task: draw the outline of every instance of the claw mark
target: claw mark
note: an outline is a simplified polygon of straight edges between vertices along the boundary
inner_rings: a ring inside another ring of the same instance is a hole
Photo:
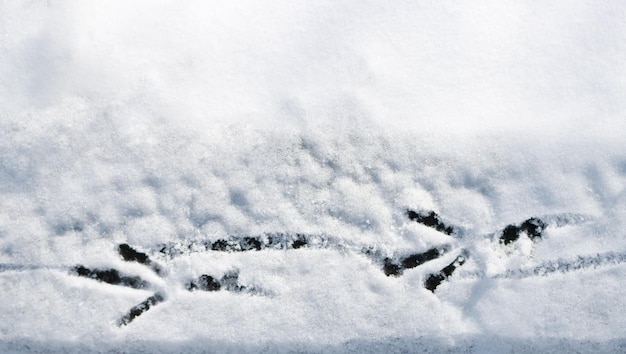
[[[136,289],[143,289],[148,288],[150,284],[138,276],[130,276],[122,275],[117,269],[90,269],[80,265],[71,268],[71,272],[79,276],[85,277],[114,285],[124,286]],[[136,262],[147,266],[160,276],[163,273],[162,268],[157,264],[151,261],[147,255],[137,251],[126,244],[119,244],[118,251],[123,260],[129,262]],[[165,300],[164,294],[156,293],[141,303],[131,308],[127,314],[118,321],[118,326],[127,325],[137,317],[149,310],[153,306]]]
[[[461,266],[466,262],[468,257],[467,252],[463,252],[463,254],[457,256],[455,260],[451,263],[445,267],[439,272],[435,274],[431,274],[426,280],[424,284],[425,288],[429,290],[434,293],[436,289],[443,281],[448,279],[452,275],[455,270]]]
[[[414,268],[428,261],[438,258],[445,253],[446,249],[444,248],[434,248],[423,253],[411,255],[402,259],[401,262],[403,268],[406,269]]]
[[[149,283],[137,276],[128,276],[122,275],[115,269],[90,269],[81,265],[77,265],[71,269],[71,273],[84,277],[115,285],[125,286],[137,289],[144,289],[149,287]],[[186,287],[189,290],[217,291],[222,289],[227,291],[238,292],[246,292],[254,294],[263,293],[257,289],[240,285],[238,281],[239,274],[237,270],[226,273],[219,281],[206,274],[201,276],[196,280],[189,282]],[[129,312],[118,321],[118,326],[125,326],[157,304],[165,301],[165,295],[157,291],[157,293],[130,309]],[[147,255],[137,251],[127,244],[120,244],[117,250],[124,261],[140,263],[149,267],[158,274],[160,275],[164,272],[159,265],[151,261]],[[246,250],[257,248],[258,244],[254,243],[254,238],[247,238],[244,243],[249,246]]]
[[[120,274],[120,272],[115,269],[90,269],[80,265],[73,267],[72,272],[79,276],[85,277],[103,282],[114,285],[120,285],[138,289],[143,289],[148,287],[149,283],[137,276],[125,276]]]
[[[148,256],[144,253],[139,252],[132,248],[127,244],[120,244],[118,247],[118,251],[120,255],[124,261],[130,262],[134,261],[147,266],[151,269],[158,275],[162,275],[163,271],[161,267],[157,264],[151,261]]]
[[[118,326],[124,326],[130,323],[136,318],[144,313],[157,304],[163,302],[166,298],[160,293],[156,293],[145,300],[137,305],[131,308],[128,313],[118,320]]]
[[[390,258],[385,258],[383,262],[383,272],[388,276],[398,276],[402,274],[403,270],[414,268],[427,262],[438,258],[448,251],[447,246],[442,248],[433,248],[423,253],[413,254],[402,258],[398,261],[395,261]]]
[[[453,227],[445,225],[434,211],[430,211],[429,213],[422,213],[411,210],[407,210],[407,214],[410,220],[411,220],[429,227],[433,228],[438,231],[443,233],[449,235],[456,233],[455,229]]]

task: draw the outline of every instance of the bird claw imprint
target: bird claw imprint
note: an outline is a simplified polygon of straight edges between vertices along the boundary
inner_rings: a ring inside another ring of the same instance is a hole
[[[240,293],[245,293],[255,295],[271,295],[271,293],[252,286],[246,286],[239,283],[239,273],[237,269],[226,272],[220,279],[204,274],[196,279],[191,279],[185,284],[185,288],[189,291],[217,291],[221,290]],[[144,289],[148,290],[154,288],[150,283],[137,276],[126,275],[113,268],[109,269],[88,268],[82,265],[76,265],[70,269],[70,274],[91,279],[110,284],[128,287],[136,289]],[[120,244],[118,247],[118,252],[121,258],[127,262],[135,262],[146,266],[159,276],[163,277],[165,272],[162,266],[151,260],[147,254],[137,251],[127,244]],[[117,322],[118,326],[124,326],[129,324],[136,318],[158,304],[165,301],[167,297],[163,291],[158,291],[142,302],[133,307],[122,317]]]
[[[259,236],[231,237],[214,241],[198,241],[186,243],[169,243],[158,246],[158,254],[167,259],[194,252],[249,252],[265,250],[326,249],[333,249],[343,252],[357,251],[379,266],[384,274],[391,277],[400,277],[406,270],[414,268],[453,252],[457,255],[451,262],[439,270],[425,276],[423,286],[433,293],[472,257],[471,251],[466,248],[446,244],[431,248],[422,252],[390,256],[375,247],[361,247],[325,234],[318,235],[279,233],[269,233]],[[510,224],[500,231],[486,236],[488,240],[498,243],[501,247],[508,248],[522,237],[526,237],[535,242],[542,238],[544,231],[549,227],[558,227],[583,223],[591,220],[588,216],[576,214],[559,214],[539,218],[532,217],[519,224]],[[239,273],[236,269],[227,272],[221,277],[204,274],[195,279],[188,280],[184,285],[185,289],[192,292],[199,291],[226,291],[256,295],[269,295],[267,291],[251,286],[246,286],[239,283]],[[554,263],[547,263],[530,270],[511,271],[501,276],[508,277],[517,274],[521,276],[542,275],[556,271],[568,271],[595,266],[605,263],[619,263],[626,262],[626,254],[617,253],[605,256],[589,257],[582,257],[572,262],[561,261]],[[152,289],[151,285],[140,277],[123,274],[115,269],[90,269],[80,264],[71,269],[71,274],[111,284],[140,289]],[[407,210],[406,215],[409,220],[433,229],[462,243],[465,234],[461,228],[447,224],[433,211],[423,211]],[[118,252],[123,261],[139,263],[147,267],[160,277],[164,277],[166,272],[162,266],[150,259],[147,254],[137,251],[127,244],[119,244]],[[158,291],[132,308],[117,322],[119,326],[125,326],[157,304],[166,301],[167,297],[164,292]],[[479,273],[465,274],[465,277],[481,277]]]

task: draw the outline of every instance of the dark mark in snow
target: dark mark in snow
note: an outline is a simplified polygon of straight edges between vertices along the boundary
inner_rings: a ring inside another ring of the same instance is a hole
[[[219,240],[215,242],[210,246],[210,248],[211,250],[216,251],[220,251],[224,252],[229,250],[229,245],[226,240]],[[163,254],[165,249],[165,248],[164,247],[161,251]]]
[[[453,227],[445,225],[440,219],[438,215],[433,211],[427,212],[429,213],[418,212],[411,210],[407,210],[407,214],[409,219],[416,222],[432,228],[447,235],[451,235],[455,233],[455,229]]]
[[[256,251],[261,250],[262,246],[262,244],[259,240],[258,238],[250,237],[244,237],[241,241],[240,243],[241,251],[258,250]]]
[[[500,243],[507,245],[515,241],[519,238],[520,228],[514,225],[509,225],[504,228],[504,229],[500,238]]]
[[[236,270],[225,273],[226,274],[221,278],[220,283],[224,290],[235,292],[242,292],[248,289],[244,286],[240,285],[238,281],[239,276],[239,272]]]
[[[541,220],[537,218],[530,218],[522,223],[521,230],[527,234],[529,238],[533,240],[538,237],[540,238],[547,225]]]
[[[306,248],[317,249],[358,250],[359,248],[327,235],[316,235],[280,233],[270,233],[259,236],[231,237],[214,241],[192,242],[187,244],[173,243],[161,245],[158,251],[166,257],[173,257],[190,252],[206,251],[229,252],[239,252],[258,251],[266,249],[277,250],[285,250]],[[451,246],[444,245],[421,252],[390,257],[380,250],[373,247],[360,248],[361,253],[382,267],[384,274],[388,276],[401,276],[404,270],[414,268],[440,257],[451,250]],[[574,214],[552,215],[548,219],[530,218],[519,225],[508,225],[499,234],[499,242],[506,245],[516,241],[523,233],[533,240],[542,237],[543,232],[549,224],[557,227],[587,221],[586,217]],[[252,294],[268,295],[268,292],[239,284],[239,272],[235,270],[226,273],[220,278],[205,274],[184,284],[188,291],[217,291],[244,292]],[[140,289],[148,288],[150,284],[137,276],[125,276],[115,269],[91,269],[79,265],[72,268],[72,273],[81,276],[111,284]],[[561,262],[549,263],[525,272],[529,274],[541,275],[556,271],[569,271],[611,262],[621,263],[626,261],[624,254],[582,258],[575,262],[565,263]],[[444,224],[435,212],[418,212],[407,209],[407,215],[409,219],[447,235],[462,236],[458,228]],[[463,250],[453,261],[438,272],[427,276],[423,287],[433,292],[460,267],[467,262],[470,255],[467,250]],[[124,261],[135,262],[147,266],[157,274],[163,276],[163,268],[149,258],[147,254],[137,251],[127,244],[119,244],[117,251]],[[135,306],[117,322],[121,326],[126,325],[158,303],[165,301],[165,295],[159,292]],[[13,269],[6,265],[0,265],[0,271]]]
[[[385,258],[383,262],[383,272],[388,276],[397,276],[401,274],[402,270],[400,267],[400,265],[394,262],[389,258]]]
[[[143,289],[148,287],[149,283],[137,276],[125,276],[120,274],[120,272],[115,269],[90,269],[78,264],[70,271],[79,276],[88,278],[114,285],[120,285],[138,289]]]
[[[134,261],[145,265],[149,265],[150,263],[149,257],[144,253],[139,252],[132,248],[127,244],[120,244],[118,247],[119,254],[124,260],[129,262]]]
[[[401,262],[403,268],[406,269],[414,268],[428,261],[433,260],[441,256],[445,252],[445,248],[434,248],[422,253],[411,255],[402,259]]]
[[[266,249],[296,249],[305,247],[312,244],[310,243],[314,238],[317,242],[317,246],[325,244],[332,241],[322,236],[298,234],[293,235],[285,233],[269,233],[262,236],[256,236],[232,237],[224,239],[219,239],[215,241],[193,242],[182,248],[176,243],[162,244],[159,250],[160,253],[169,257],[173,257],[198,248],[202,251],[235,252],[258,251]]]
[[[189,281],[185,286],[187,290],[192,291],[200,290],[201,291],[216,291],[223,290],[233,292],[243,292],[253,294],[266,294],[268,293],[254,287],[250,287],[239,284],[239,274],[238,270],[233,270],[228,272],[219,280],[212,276],[205,274],[202,275],[197,279]]]
[[[163,271],[161,267],[157,264],[151,261],[148,256],[144,253],[139,252],[132,248],[127,244],[119,244],[118,249],[119,253],[123,260],[129,262],[137,262],[144,265],[149,266],[156,274],[161,275]]]
[[[617,264],[626,262],[626,252],[619,253],[613,252],[606,252],[608,253],[597,254],[594,256],[579,256],[573,260],[561,260],[548,262],[525,271],[521,270],[519,271],[507,270],[506,276],[510,277],[537,276],[541,276],[557,272],[564,273],[587,268],[595,268],[602,265],[613,264]]]
[[[298,249],[304,247],[308,244],[306,239],[304,235],[298,234],[296,236],[297,238],[293,241],[292,246],[294,249]]]
[[[160,293],[156,293],[145,300],[139,304],[130,309],[128,313],[121,318],[118,322],[118,326],[124,326],[130,323],[136,318],[144,313],[157,304],[163,302],[166,298]]]
[[[221,283],[213,277],[209,275],[203,274],[196,280],[191,281],[186,285],[186,289],[190,291],[198,290],[207,291],[217,291],[221,289]]]
[[[433,292],[434,292],[439,285],[450,277],[454,271],[465,263],[467,259],[467,253],[464,251],[462,255],[457,256],[455,260],[440,271],[438,273],[429,275],[424,283],[425,288]]]
[[[397,262],[388,257],[383,260],[383,272],[388,276],[398,276],[402,274],[403,270],[414,268],[427,262],[438,258],[448,250],[447,247],[442,247],[438,248],[433,248],[425,252],[402,257]]]
[[[84,231],[85,227],[84,223],[80,221],[72,221],[74,222],[65,223],[61,223],[53,226],[53,231],[54,229],[55,234],[60,235],[60,236],[70,232],[80,232]]]
[[[41,265],[36,265],[14,264],[0,263],[0,272],[11,271],[27,271],[31,270],[48,269],[52,269],[55,267],[49,267]]]
[[[548,261],[530,268],[518,269],[509,269],[503,273],[489,276],[482,272],[470,272],[459,274],[460,278],[465,279],[485,278],[500,279],[518,279],[530,277],[545,276],[554,273],[565,273],[583,269],[593,269],[601,266],[614,265],[626,263],[626,252],[611,252],[599,253],[595,255],[581,256],[570,259],[561,259],[554,261]]]
[[[242,252],[254,250],[275,249],[324,248],[334,248],[340,250],[344,250],[350,247],[339,240],[323,235],[314,235],[277,233],[254,237],[231,237],[227,239],[220,239],[213,242],[207,241],[201,244],[192,243],[184,247],[176,243],[161,245],[160,252],[164,255],[172,257],[189,252],[207,250],[223,252]],[[361,252],[375,263],[379,265],[386,276],[401,276],[405,270],[417,267],[427,262],[438,258],[450,251],[451,247],[446,244],[423,252],[406,255],[389,256],[383,252],[372,247],[361,248]],[[534,240],[541,237],[548,224],[541,219],[532,217],[528,219],[519,225],[508,225],[501,231],[499,239],[502,244],[507,245],[517,240],[522,233]],[[462,236],[458,228],[444,223],[435,211],[419,212],[410,209],[406,211],[409,219],[447,235]],[[449,277],[447,273],[464,264],[469,256],[469,252],[465,250],[460,258],[436,274],[432,275],[425,286],[435,288]],[[583,222],[585,217],[572,214],[550,216],[551,224],[557,227],[573,223]]]
[[[542,234],[545,229],[547,225],[541,219],[535,218],[530,218],[522,223],[520,226],[512,225],[507,225],[502,232],[500,239],[500,243],[507,245],[519,239],[522,232],[526,234],[531,240],[535,240],[537,238],[541,238]]]
[[[254,237],[248,236],[240,238],[233,237],[226,239],[220,239],[213,242],[208,241],[197,243],[193,242],[185,246],[175,243],[161,245],[158,251],[162,254],[171,257],[190,252],[201,251],[234,252],[258,251],[268,249],[276,250],[310,248],[317,249],[326,248],[333,248],[339,250],[344,250],[350,247],[337,239],[321,235],[314,235],[277,233]],[[437,258],[449,251],[449,246],[440,246],[418,253],[390,257],[372,247],[360,249],[361,253],[370,258],[373,262],[382,266],[383,272],[387,275],[399,276],[406,269],[414,268],[424,263]]]

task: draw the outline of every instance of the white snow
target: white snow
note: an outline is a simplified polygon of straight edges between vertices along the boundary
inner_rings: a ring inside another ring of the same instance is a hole
[[[626,348],[626,309],[622,290],[626,282],[626,4],[618,1],[423,1],[275,1],[154,1],[0,1],[0,352],[438,352],[623,352]],[[279,232],[330,236],[341,246],[237,253],[193,252],[169,259],[158,253],[162,243],[187,244],[236,236],[253,236]],[[424,277],[450,263],[461,248],[396,277],[386,277],[377,264],[359,252],[370,245],[388,254],[423,251],[452,241],[472,252],[469,261],[433,293],[423,288]],[[184,283],[203,274],[218,276],[238,268],[240,283],[264,290],[259,294],[187,291]],[[70,275],[71,266],[115,268],[153,283],[150,290],[136,290]],[[534,216],[554,220],[538,243],[523,239],[507,248],[487,236]],[[462,229],[462,241],[407,220],[406,208],[436,211],[445,221]],[[121,261],[115,250],[119,243],[129,243],[166,268],[163,279],[141,265]],[[158,289],[168,298],[122,328],[115,321]],[[590,261],[571,271],[546,271],[549,262],[580,263]],[[577,222],[556,227],[566,217]]]

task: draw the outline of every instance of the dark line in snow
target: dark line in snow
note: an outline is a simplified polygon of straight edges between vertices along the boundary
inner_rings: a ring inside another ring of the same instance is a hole
[[[230,237],[213,241],[174,242],[158,246],[158,252],[167,258],[197,252],[245,252],[265,250],[294,250],[303,248],[318,249],[334,249],[340,251],[352,251],[370,258],[388,276],[399,276],[407,269],[411,269],[438,258],[452,250],[452,245],[444,245],[432,248],[425,251],[401,255],[389,256],[374,247],[361,247],[324,234],[318,235],[279,233],[267,233],[260,236]],[[626,263],[626,252],[619,253],[609,252],[592,256],[580,256],[574,260],[559,260],[545,263],[529,269],[510,270],[505,273],[490,277],[496,279],[521,278],[546,275],[557,272],[567,272],[610,264]],[[498,241],[504,248],[524,235],[533,240],[540,238],[547,227],[556,227],[579,224],[591,220],[587,216],[576,214],[561,214],[538,218],[530,218],[518,225],[507,225],[501,232],[488,235],[493,242]],[[205,274],[186,283],[185,288],[190,291],[226,291],[259,295],[269,295],[267,291],[253,287],[241,285],[238,280],[239,275],[238,270],[232,270],[218,278]],[[148,288],[150,284],[138,276],[127,276],[114,269],[90,269],[80,264],[70,268],[70,274],[92,279],[110,284],[140,289]],[[435,212],[418,212],[407,209],[407,216],[410,220],[436,230],[444,234],[459,237],[463,236],[459,228],[445,224]],[[464,265],[470,256],[469,251],[463,248],[457,257],[438,272],[428,275],[424,282],[424,287],[433,292],[459,268]],[[135,262],[146,266],[160,276],[165,276],[164,268],[150,259],[147,254],[136,250],[127,244],[120,244],[117,249],[120,256],[125,262]],[[117,322],[120,327],[126,325],[158,303],[165,301],[165,294],[158,292],[146,300],[130,309],[128,313]],[[43,266],[31,265],[0,264],[0,271],[19,271],[52,268]],[[486,277],[483,272],[462,273],[461,279]]]
[[[413,221],[434,229],[447,235],[452,235],[458,232],[454,227],[447,225],[441,221],[440,217],[434,211],[424,212],[418,212],[408,209],[407,214],[408,218]]]
[[[407,256],[397,257],[394,259],[387,257],[382,260],[382,269],[386,276],[401,276],[404,270],[414,268],[432,260],[439,258],[450,250],[450,246],[441,246],[443,247],[429,249],[426,252],[413,254]],[[381,262],[380,257],[376,258],[370,256],[376,263],[380,264]]]
[[[555,273],[567,273],[580,270],[589,269],[595,269],[599,267],[622,264],[626,262],[626,252],[606,252],[604,253],[598,253],[594,255],[580,256],[570,259],[561,259],[554,261],[548,261],[532,267],[522,269],[508,270],[503,273],[489,276],[482,272],[466,272],[458,274],[460,279],[475,279],[480,278],[503,279],[517,279],[546,276]]]
[[[136,318],[144,313],[157,304],[163,302],[165,299],[164,295],[160,293],[156,293],[145,300],[137,305],[131,308],[128,313],[118,320],[118,326],[124,326],[130,323]]]
[[[336,238],[323,235],[316,235],[275,233],[259,236],[231,237],[227,239],[220,239],[213,242],[209,241],[182,243],[170,243],[159,246],[159,253],[171,258],[184,254],[200,252],[242,252],[268,250],[291,250],[308,248],[313,249],[333,249],[341,251],[351,250],[364,255],[380,266],[382,271],[389,276],[400,276],[404,270],[413,268],[440,257],[452,248],[448,245],[434,247],[423,252],[392,256],[388,256],[383,252],[373,247],[360,247],[346,243],[342,243]]]
[[[151,269],[158,275],[162,275],[163,271],[162,267],[152,261],[145,253],[139,252],[132,248],[127,244],[120,244],[118,247],[118,251],[123,260],[129,262],[136,262],[147,266]]]
[[[269,295],[269,292],[253,287],[241,285],[238,280],[239,274],[238,270],[232,270],[223,275],[222,278],[218,279],[212,276],[205,274],[202,275],[196,279],[189,281],[185,286],[186,289],[190,291],[206,291],[210,292],[223,290],[232,292],[253,294],[256,295]]]
[[[71,269],[71,273],[79,276],[88,278],[114,285],[119,285],[137,289],[146,289],[150,284],[138,276],[129,276],[123,275],[115,269],[90,269],[80,265],[78,265]]]
[[[1,264],[0,262],[0,272],[11,271],[27,271],[32,270],[55,269],[66,269],[69,267],[51,267],[43,265],[35,265],[13,264],[6,264],[8,263]]]
[[[429,290],[434,293],[436,289],[442,282],[446,280],[452,275],[455,270],[461,266],[467,261],[468,255],[467,251],[463,251],[461,255],[457,256],[453,262],[452,262],[437,273],[429,275],[424,284],[425,288]]]

